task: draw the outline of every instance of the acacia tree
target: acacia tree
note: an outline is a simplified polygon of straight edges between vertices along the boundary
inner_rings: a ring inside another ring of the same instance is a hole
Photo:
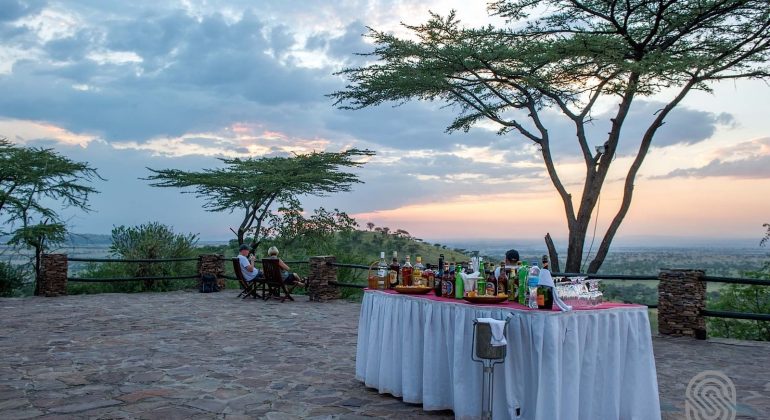
[[[539,147],[548,175],[563,204],[569,233],[566,271],[579,272],[590,219],[621,141],[640,141],[623,137],[622,130],[632,103],[640,97],[673,92],[666,104],[651,116],[625,177],[622,200],[587,271],[597,272],[632,202],[635,179],[657,132],[671,111],[693,90],[708,90],[711,81],[746,78],[767,78],[770,43],[770,17],[766,0],[542,0],[500,0],[490,3],[490,12],[507,20],[509,27],[462,28],[453,11],[445,18],[434,13],[427,23],[417,26],[403,25],[415,36],[407,39],[372,29],[368,34],[377,45],[372,53],[364,54],[377,60],[362,67],[345,69],[339,73],[351,82],[345,89],[329,95],[344,109],[359,109],[393,101],[400,103],[412,99],[445,101],[461,111],[446,130],[467,130],[482,119],[498,123],[501,135],[510,133]],[[586,170],[581,193],[575,198],[564,184],[554,163],[551,135],[544,119],[544,110],[556,110],[571,121]],[[613,101],[617,106],[609,118],[610,129],[605,138],[590,138],[585,127],[592,122],[594,105]],[[549,235],[546,235],[552,262],[558,261]],[[590,145],[604,145],[595,153]],[[531,11],[539,14],[529,20]]]
[[[241,212],[241,223],[235,233],[239,245],[244,243],[247,236],[253,233],[254,240],[250,245],[253,251],[259,245],[263,223],[273,207],[282,205],[288,209],[296,209],[298,205],[297,197],[304,195],[323,196],[332,193],[350,191],[352,184],[361,182],[355,174],[339,169],[359,167],[366,162],[356,158],[372,156],[374,152],[367,150],[351,149],[343,152],[316,152],[285,157],[278,157],[219,159],[225,164],[223,168],[207,169],[199,172],[170,169],[158,170],[147,168],[155,174],[147,178],[156,187],[190,188],[192,191],[184,191],[205,199],[204,210],[215,212]]]
[[[57,210],[51,207],[51,202],[59,202],[63,208],[72,207],[89,212],[88,201],[90,195],[97,192],[94,188],[84,184],[100,178],[97,172],[86,163],[72,161],[50,149],[33,147],[19,147],[4,139],[0,139],[0,220],[10,231],[0,231],[0,234],[11,234],[10,244],[34,249],[35,295],[39,292],[38,280],[42,253],[48,246],[65,241],[67,229]]]

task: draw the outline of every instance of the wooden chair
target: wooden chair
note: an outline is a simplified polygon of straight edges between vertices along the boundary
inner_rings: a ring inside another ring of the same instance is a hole
[[[264,278],[263,299],[267,300],[271,298],[281,299],[281,303],[288,299],[292,301],[295,299],[290,295],[295,285],[290,285],[291,289],[288,289],[281,274],[281,270],[279,266],[279,260],[276,258],[263,258],[262,263]]]
[[[263,295],[258,294],[258,287],[263,283],[259,278],[255,278],[252,282],[247,282],[243,276],[241,269],[240,264],[239,258],[236,257],[232,259],[234,272],[240,284],[242,290],[237,297],[245,299],[250,296],[254,298],[263,298]]]

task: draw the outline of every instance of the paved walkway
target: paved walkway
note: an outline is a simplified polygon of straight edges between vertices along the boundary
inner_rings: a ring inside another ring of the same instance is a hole
[[[303,296],[291,303],[236,300],[234,291],[211,294],[180,292],[145,294],[109,294],[52,298],[0,299],[0,419],[40,418],[49,419],[91,418],[206,419],[266,418],[271,419],[313,418],[414,417],[451,418],[451,412],[423,412],[420,407],[368,389],[354,379],[354,357],[359,304],[350,302],[310,303]],[[738,418],[766,418],[770,410],[770,345],[745,343],[730,344],[679,339],[654,339],[664,418],[682,418],[685,385],[696,373],[708,369],[721,369],[736,382],[739,405]]]

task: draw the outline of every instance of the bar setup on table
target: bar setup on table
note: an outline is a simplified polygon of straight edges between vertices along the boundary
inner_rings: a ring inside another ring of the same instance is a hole
[[[505,320],[505,356],[494,377],[494,397],[492,413],[494,419],[660,419],[660,405],[648,315],[646,306],[612,303],[599,303],[595,290],[581,297],[580,292],[566,300],[573,306],[560,301],[558,293],[569,294],[574,285],[554,287],[548,270],[540,270],[540,284],[528,284],[528,290],[510,281],[502,291],[499,284],[493,294],[480,294],[481,286],[463,292],[461,300],[456,298],[459,278],[452,282],[455,293],[447,294],[444,282],[439,286],[410,277],[412,285],[395,284],[387,278],[379,284],[391,285],[391,289],[366,289],[363,299],[358,330],[355,377],[368,387],[402,398],[405,402],[422,404],[425,410],[453,410],[457,419],[481,418],[482,412],[483,370],[472,360],[474,323],[480,319]],[[549,287],[556,305],[546,309],[542,291],[537,291],[540,286]],[[521,304],[517,294],[529,290],[532,297]],[[446,278],[446,272],[439,270],[434,279]],[[464,290],[469,283],[467,274],[462,281]],[[477,300],[482,296],[493,299]],[[509,300],[512,293],[517,299]]]

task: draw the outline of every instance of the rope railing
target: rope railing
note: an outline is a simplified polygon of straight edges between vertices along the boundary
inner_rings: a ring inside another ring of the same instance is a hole
[[[169,262],[192,261],[198,261],[199,257],[172,258],[160,259],[122,259],[100,258],[88,258],[68,257],[67,260],[74,262],[97,262],[120,263],[158,263]]]
[[[199,274],[193,275],[133,277],[90,278],[67,277],[67,280],[72,282],[93,283],[162,280],[182,280],[199,279]],[[595,274],[581,273],[555,273],[551,274],[556,277],[583,277],[590,279],[645,281],[657,281],[660,277],[652,275]],[[199,257],[157,259],[125,259],[103,258],[84,258],[72,257],[67,261],[80,262],[136,263],[158,263],[169,262],[198,261]],[[701,315],[709,317],[763,321],[770,321],[770,314],[742,313],[726,311],[702,310]],[[714,276],[703,276],[703,282],[710,282],[732,284],[770,286],[770,280],[750,278],[741,278]],[[326,264],[333,267],[366,270],[370,269],[369,265],[328,262]],[[328,283],[334,286],[360,289],[364,289],[367,285],[332,281]],[[309,260],[287,260],[286,264],[309,264]],[[231,280],[237,280],[237,277],[223,273],[222,277]],[[648,308],[653,309],[657,308],[658,304],[647,304]],[[223,261],[230,258],[222,257]]]
[[[172,276],[158,276],[136,277],[123,277],[101,278],[87,278],[67,277],[67,281],[70,282],[98,283],[113,282],[139,281],[162,280],[182,280],[197,279],[200,277],[196,274],[194,275]]]

